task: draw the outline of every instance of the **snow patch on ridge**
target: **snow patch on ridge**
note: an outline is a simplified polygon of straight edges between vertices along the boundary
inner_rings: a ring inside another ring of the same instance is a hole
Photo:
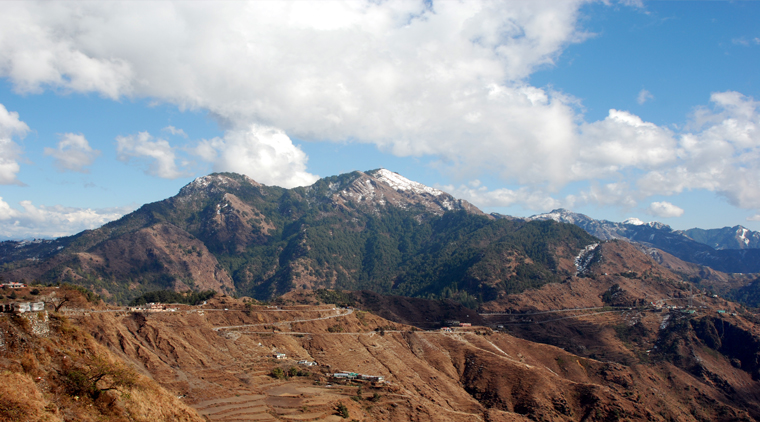
[[[595,256],[593,252],[597,247],[600,243],[595,243],[586,246],[576,257],[574,261],[576,268],[576,275],[582,274],[586,271],[594,256]]]
[[[562,222],[562,220],[563,214],[555,211],[537,216],[535,217],[541,218],[550,219],[557,222]]]
[[[750,241],[748,238],[746,238],[747,229],[743,227],[740,227],[741,234],[739,236],[740,240],[741,239],[745,245],[749,245]]]
[[[634,217],[635,218],[630,218],[625,220],[623,223],[624,224],[635,225],[637,226],[641,225],[645,225],[646,223],[639,219]]]
[[[374,175],[377,179],[387,184],[397,191],[410,191],[417,194],[426,193],[434,196],[438,196],[444,194],[444,192],[434,188],[429,187],[420,183],[409,180],[394,172],[384,169],[379,169]]]

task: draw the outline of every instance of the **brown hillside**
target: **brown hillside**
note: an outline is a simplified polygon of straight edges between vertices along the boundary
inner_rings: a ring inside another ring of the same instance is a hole
[[[24,422],[31,421],[188,421],[203,421],[195,412],[149,378],[140,374],[129,364],[118,358],[79,327],[60,314],[44,311],[17,315],[6,313],[0,315],[0,420]],[[85,301],[80,297],[67,303],[82,305]]]
[[[119,368],[136,368],[210,421],[294,421],[325,420],[394,421],[507,421],[530,420],[563,421],[748,421],[760,419],[760,318],[733,303],[706,295],[626,242],[606,242],[594,249],[581,276],[485,303],[473,327],[423,331],[433,319],[460,318],[472,310],[444,302],[378,296],[372,293],[294,292],[270,306],[257,305],[255,301],[218,295],[202,306],[176,306],[174,311],[151,313],[95,305],[79,299],[62,306],[70,324],[88,333],[122,362],[107,360]],[[40,389],[43,401],[25,411],[28,415],[46,408],[52,397],[64,404],[72,401],[72,390],[59,389],[50,394]],[[385,377],[382,382],[337,380],[330,375],[342,371]],[[95,366],[100,352],[77,353],[79,369]],[[111,412],[102,397],[116,397],[107,391],[90,402],[102,412]],[[48,364],[24,365],[19,356],[14,372],[30,371]],[[101,347],[84,341],[86,351]],[[316,362],[316,366],[300,365],[301,360]],[[281,352],[286,359],[274,359]]]
[[[709,342],[701,321],[709,316],[716,327],[714,310],[685,318],[687,325],[659,326],[675,317],[673,312],[658,313],[639,310],[582,316],[564,324],[568,341],[581,343],[587,335],[594,344],[579,353],[519,337],[541,334],[534,331],[495,332],[488,327],[459,328],[453,333],[421,330],[391,322],[361,310],[334,309],[331,305],[291,305],[278,308],[249,305],[244,301],[221,296],[203,306],[164,313],[130,314],[124,311],[81,314],[74,319],[114,352],[133,363],[213,421],[252,420],[343,420],[337,415],[342,404],[353,420],[422,421],[544,420],[568,421],[642,420],[751,420],[758,417],[758,382],[754,380],[748,357]],[[386,383],[342,382],[331,379],[328,374],[338,371],[349,371],[385,377]],[[737,315],[730,337],[746,341],[758,341],[752,321]],[[299,375],[278,379],[270,374],[277,367],[288,373],[292,367]],[[318,362],[316,367],[300,366],[295,362],[301,359]],[[273,353],[285,353],[287,360],[275,360]]]

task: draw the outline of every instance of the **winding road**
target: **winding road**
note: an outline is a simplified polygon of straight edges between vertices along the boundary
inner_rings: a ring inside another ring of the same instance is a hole
[[[301,322],[308,322],[312,321],[325,320],[349,315],[353,313],[353,309],[347,309],[342,314],[339,309],[337,314],[323,317],[308,319],[300,319],[285,321],[263,323],[251,324],[228,326],[214,327],[213,330],[215,331],[235,329],[260,326],[282,325]]]

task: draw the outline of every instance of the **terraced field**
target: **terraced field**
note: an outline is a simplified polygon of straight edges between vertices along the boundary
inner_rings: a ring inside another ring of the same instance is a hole
[[[311,386],[304,383],[295,383],[291,381],[287,383],[276,382],[270,384],[268,388],[263,389],[264,394],[242,394],[203,401],[191,405],[197,412],[211,421],[228,422],[257,421],[339,421],[343,419],[336,415],[332,404],[338,398],[345,397],[341,388],[319,387]]]
[[[272,415],[268,413],[270,409],[266,406],[265,401],[266,396],[261,394],[249,394],[211,400],[198,403],[192,406],[203,416],[207,416],[211,421],[268,421],[275,420]]]

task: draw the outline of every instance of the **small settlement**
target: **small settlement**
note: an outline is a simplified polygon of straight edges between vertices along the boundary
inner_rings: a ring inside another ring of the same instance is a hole
[[[15,303],[4,304],[0,304],[0,312],[7,313],[17,313],[17,314],[29,312],[39,312],[45,310],[44,302],[13,302]]]
[[[384,382],[384,376],[379,376],[360,374],[352,372],[338,372],[331,374],[332,377],[337,379],[356,380],[362,380],[376,382]]]
[[[13,282],[4,283],[0,284],[0,288],[5,288],[16,289],[25,288],[28,286],[24,283],[16,282],[11,281]]]
[[[167,305],[159,303],[149,303],[143,306],[137,306],[129,307],[128,310],[132,312],[175,312],[178,310],[175,308],[169,308]]]

